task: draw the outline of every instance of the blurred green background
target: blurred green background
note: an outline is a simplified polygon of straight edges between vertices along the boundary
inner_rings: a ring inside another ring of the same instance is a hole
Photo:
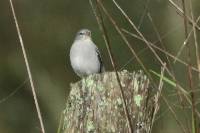
[[[108,56],[105,44],[88,0],[61,0],[57,1],[53,0],[13,0],[16,13],[19,23],[32,72],[34,81],[45,126],[47,133],[55,133],[58,127],[61,112],[64,108],[69,89],[70,84],[80,80],[74,73],[70,65],[69,58],[69,51],[70,47],[73,42],[76,32],[82,28],[89,28],[92,32],[92,37],[94,41],[98,46],[103,56],[103,60],[107,71],[111,71],[112,69]],[[24,61],[21,49],[8,0],[1,0],[0,3],[0,133],[40,133],[40,128],[33,99]],[[177,13],[175,9],[171,6],[167,0],[149,0],[148,10],[152,17],[160,36],[165,36],[163,43],[169,52],[176,55],[184,40],[184,36],[183,19]],[[148,0],[118,0],[121,7],[125,10],[136,25],[141,25],[140,30],[148,40],[153,42],[158,40],[154,29],[146,14],[143,19],[141,19],[145,9],[145,6]],[[122,68],[131,71],[141,69],[141,66],[137,63],[135,59],[127,65],[123,67],[132,56],[129,50],[106,17],[104,16],[105,23],[107,28],[114,55],[117,63],[118,69]],[[165,105],[161,105],[160,115],[159,119],[155,121],[154,133],[181,133],[180,129]],[[147,46],[143,43],[127,35],[128,40],[139,55],[144,64],[148,69],[152,69],[159,72],[161,66],[150,50],[142,50]],[[136,33],[131,27],[129,23],[122,17],[120,13],[111,1],[105,1],[104,4],[121,28],[126,29],[131,32]],[[185,66],[177,62],[173,67],[177,79],[185,86],[187,86],[187,78]],[[200,15],[200,0],[193,0],[195,18]],[[166,92],[173,92],[170,86],[165,86]],[[184,49],[180,58],[184,59],[187,55]],[[176,102],[176,98],[170,98],[170,102]],[[164,54],[159,53],[161,58],[165,60]],[[17,92],[14,95],[8,96],[15,91]],[[181,121],[181,115],[177,114]],[[190,119],[190,110],[188,115]],[[161,44],[156,45],[160,47]],[[180,0],[176,0],[178,3]],[[177,110],[181,110],[179,107]]]

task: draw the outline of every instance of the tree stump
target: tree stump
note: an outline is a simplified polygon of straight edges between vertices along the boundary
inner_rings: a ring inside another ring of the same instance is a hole
[[[74,84],[71,84],[71,90],[67,101],[65,110],[63,112],[64,116],[63,117],[62,133],[129,133],[128,122],[126,118],[125,113],[123,107],[123,103],[118,82],[117,82],[115,72],[107,72],[102,74],[97,74],[91,75]],[[142,72],[142,71],[130,73],[126,71],[121,71],[123,72],[118,72],[120,77],[120,81],[125,95],[125,100],[130,118],[131,118],[131,127],[135,133],[150,133],[153,124],[153,120],[158,109],[158,104],[159,92],[152,91],[152,88],[149,87],[149,79]]]

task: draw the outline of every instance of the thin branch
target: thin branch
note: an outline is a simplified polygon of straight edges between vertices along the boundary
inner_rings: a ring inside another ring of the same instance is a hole
[[[24,45],[20,29],[18,23],[15,12],[12,0],[9,0],[11,9],[12,11],[12,13],[16,27],[18,36],[21,46],[23,54],[24,60],[25,62],[28,75],[31,87],[34,100],[37,112],[38,117],[40,124],[42,133],[45,133],[45,131],[42,117],[38,102],[35,89],[33,81],[31,72],[27,56]]]

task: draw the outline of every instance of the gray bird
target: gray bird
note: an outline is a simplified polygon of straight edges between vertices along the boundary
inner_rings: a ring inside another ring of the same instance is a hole
[[[71,65],[76,74],[80,77],[84,77],[95,73],[101,73],[104,71],[105,71],[100,53],[97,47],[92,40],[91,35],[91,31],[87,29],[83,29],[79,31],[78,31],[76,35],[75,39],[71,47],[70,52],[70,57]]]

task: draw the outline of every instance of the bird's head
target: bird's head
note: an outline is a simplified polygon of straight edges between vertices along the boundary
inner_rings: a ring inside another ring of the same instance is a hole
[[[79,40],[82,39],[80,40],[85,39],[91,39],[91,31],[87,29],[81,29],[81,30],[77,32],[76,36],[76,40],[79,39]]]

